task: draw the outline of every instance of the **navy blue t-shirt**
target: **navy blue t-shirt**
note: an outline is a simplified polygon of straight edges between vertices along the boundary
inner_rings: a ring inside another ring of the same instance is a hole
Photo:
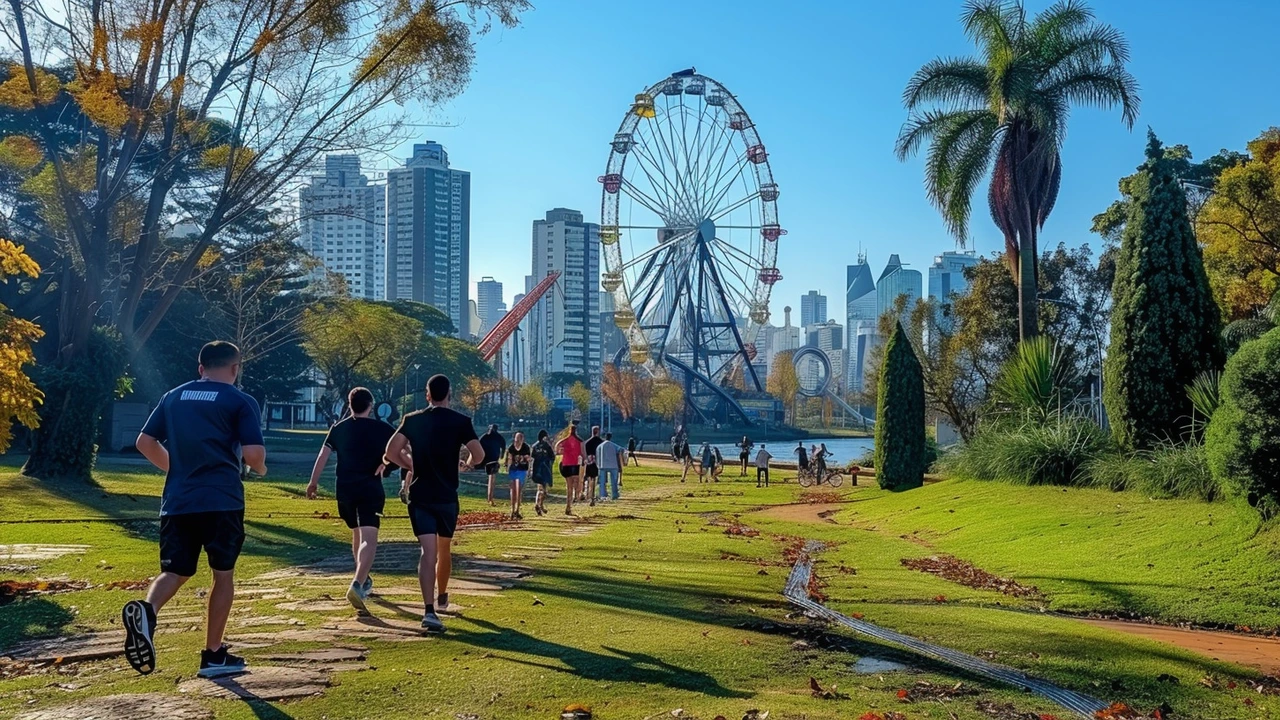
[[[163,490],[160,515],[164,516],[213,511],[243,510],[245,506],[240,472],[242,445],[263,445],[258,404],[255,400],[232,385],[211,380],[199,380],[184,384],[166,393],[143,427],[142,432],[164,443],[169,453],[170,463]]]

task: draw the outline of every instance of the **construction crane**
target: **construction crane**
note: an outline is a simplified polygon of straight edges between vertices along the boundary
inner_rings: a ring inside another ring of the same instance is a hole
[[[532,309],[555,284],[560,276],[560,271],[552,271],[507,312],[503,317],[486,335],[479,343],[478,349],[483,359],[487,362],[497,356],[503,345],[517,328],[519,324]]]

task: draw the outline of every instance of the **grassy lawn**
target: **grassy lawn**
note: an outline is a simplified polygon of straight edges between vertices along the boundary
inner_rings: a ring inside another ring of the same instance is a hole
[[[1274,574],[1280,531],[1260,528],[1249,509],[1227,504],[1145,500],[1135,495],[951,481],[896,495],[865,487],[844,488],[827,518],[805,510],[794,482],[758,491],[753,482],[681,485],[670,469],[646,467],[626,473],[623,504],[581,509],[579,522],[557,513],[511,528],[464,532],[455,544],[458,558],[488,558],[527,566],[533,575],[498,593],[459,597],[461,616],[447,618],[448,634],[416,642],[374,639],[342,641],[366,648],[368,668],[337,673],[323,696],[271,704],[202,699],[221,718],[551,718],[569,702],[593,706],[596,718],[644,718],[682,707],[685,717],[739,718],[754,707],[776,718],[857,718],[866,712],[902,712],[906,718],[990,718],[992,704],[1010,704],[1023,713],[1068,714],[1027,694],[967,677],[885,646],[807,624],[779,596],[788,570],[782,553],[792,537],[828,541],[816,564],[832,607],[938,643],[983,655],[1090,694],[1149,710],[1166,702],[1185,718],[1257,718],[1280,713],[1280,698],[1249,692],[1245,684],[1256,672],[1042,611],[1127,611],[1169,620],[1280,627],[1280,583]],[[35,562],[37,569],[5,568],[0,579],[54,578],[90,582],[93,589],[25,598],[0,606],[0,651],[27,638],[118,628],[119,606],[139,592],[104,588],[113,581],[142,581],[156,572],[155,517],[162,478],[138,463],[104,461],[97,488],[41,486],[17,475],[14,461],[0,467],[0,544],[82,544],[85,552]],[[349,533],[335,517],[331,499],[309,502],[301,495],[306,463],[271,463],[273,478],[248,484],[247,543],[237,574],[241,579],[349,553]],[[70,703],[87,696],[133,692],[175,693],[175,683],[193,678],[202,632],[198,622],[160,628],[160,668],[148,678],[135,675],[119,656],[0,679],[0,717]],[[351,613],[307,607],[345,589],[285,580],[290,607],[280,598],[238,597],[231,633],[319,628]],[[1040,588],[1044,599],[1022,599],[971,588],[903,567],[902,558],[954,554],[988,571]],[[161,616],[196,616],[210,577],[202,570]],[[334,644],[287,639],[244,651],[253,667],[272,665],[264,656]],[[412,542],[403,507],[390,501],[383,542]],[[903,662],[919,672],[854,674],[852,664],[866,656]],[[374,613],[396,623],[417,621],[410,606],[388,602]],[[417,579],[405,570],[376,573],[379,588],[414,586]],[[954,699],[929,700],[919,684],[962,689]],[[809,690],[810,677],[838,691],[839,699],[817,699]],[[485,509],[483,498],[467,496],[463,511]],[[1224,683],[1217,691],[1199,684],[1209,674]],[[760,534],[725,533],[736,522]],[[294,437],[289,450],[318,440]]]

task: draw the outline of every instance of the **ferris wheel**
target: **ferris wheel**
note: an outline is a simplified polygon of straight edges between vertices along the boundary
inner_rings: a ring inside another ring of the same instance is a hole
[[[771,286],[782,278],[776,266],[777,244],[785,232],[778,223],[777,202],[779,190],[773,179],[766,149],[745,109],[722,84],[691,69],[672,74],[636,96],[611,143],[606,172],[598,179],[603,184],[600,236],[604,257],[603,288],[614,296],[615,321],[628,343],[614,363],[627,359],[657,376],[682,380],[689,406],[706,420],[727,420],[730,413],[752,422],[738,401],[739,391],[762,392],[765,380],[753,367],[756,335],[768,321]]]

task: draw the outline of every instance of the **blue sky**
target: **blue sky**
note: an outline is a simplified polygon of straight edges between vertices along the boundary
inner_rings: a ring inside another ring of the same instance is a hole
[[[471,282],[489,274],[503,282],[508,304],[529,271],[531,222],[552,206],[582,209],[589,220],[597,220],[607,145],[636,92],[677,70],[692,66],[725,84],[751,114],[769,151],[774,175],[782,190],[778,214],[786,229],[777,260],[785,279],[775,286],[771,305],[776,319],[809,288],[831,296],[830,311],[839,316],[846,267],[863,247],[877,274],[893,251],[923,273],[935,254],[956,246],[923,194],[921,161],[897,162],[892,144],[905,117],[899,97],[910,74],[933,56],[972,53],[958,22],[959,0],[919,0],[909,4],[850,1],[759,2],[755,0],[534,0],[537,7],[516,30],[496,30],[480,40],[472,84],[461,98],[439,109],[413,111],[416,121],[451,124],[421,132],[447,145],[453,166],[472,171]],[[1116,181],[1140,163],[1148,125],[1167,143],[1187,143],[1200,159],[1226,147],[1238,149],[1269,125],[1280,124],[1280,95],[1267,87],[1274,78],[1274,29],[1280,26],[1280,3],[1215,2],[1093,2],[1098,18],[1123,30],[1132,45],[1131,69],[1141,85],[1141,113],[1133,132],[1124,127],[1117,112],[1080,108],[1073,114],[1065,147],[1062,194],[1041,238],[1045,245],[1099,243],[1089,232],[1090,219],[1116,197]],[[974,210],[972,247],[987,255],[1002,243],[985,211],[985,185]],[[1027,7],[1035,12],[1048,4],[1033,0]]]

